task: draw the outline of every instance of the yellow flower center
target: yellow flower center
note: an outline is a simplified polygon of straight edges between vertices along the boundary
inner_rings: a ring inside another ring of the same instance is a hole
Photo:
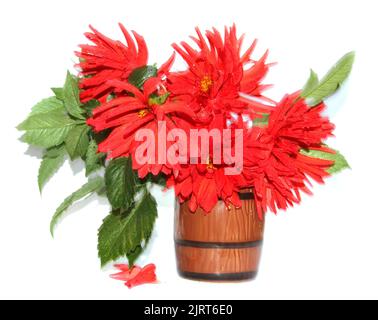
[[[208,157],[207,166],[207,170],[214,170],[216,169],[213,164],[212,160],[209,158]]]
[[[140,110],[138,113],[138,117],[141,118],[143,118],[150,112],[146,109],[142,109],[144,110]]]
[[[210,89],[213,84],[213,83],[212,79],[208,76],[204,76],[201,81],[200,84],[200,90],[204,93],[208,93]]]

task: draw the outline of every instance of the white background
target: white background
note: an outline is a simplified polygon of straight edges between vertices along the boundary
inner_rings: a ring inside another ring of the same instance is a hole
[[[93,1],[13,1],[0,1],[0,89],[1,93],[0,120],[1,176],[0,215],[0,298],[28,298],[181,299],[344,298],[378,298],[378,243],[377,132],[378,106],[376,96],[378,86],[377,1],[270,1],[238,0],[198,1]],[[85,42],[83,35],[90,23],[108,35],[121,38],[117,22],[123,22],[128,28],[136,30],[145,37],[150,49],[150,62],[162,63],[171,53],[170,43],[187,39],[197,24],[204,29],[214,26],[221,28],[234,22],[250,41],[255,37],[260,39],[258,52],[271,49],[270,61],[280,62],[272,71],[266,82],[276,83],[276,87],[268,94],[277,100],[284,94],[301,88],[308,76],[310,67],[323,74],[342,54],[356,49],[357,57],[352,77],[340,93],[329,101],[329,113],[337,127],[336,137],[330,144],[344,153],[353,169],[327,181],[327,185],[315,187],[315,197],[305,197],[302,205],[276,216],[268,214],[263,256],[258,279],[253,282],[230,284],[216,284],[192,282],[180,279],[176,274],[173,247],[173,195],[168,193],[163,199],[157,190],[160,206],[156,232],[148,254],[140,260],[141,264],[152,262],[157,265],[160,283],[128,290],[122,283],[109,279],[112,269],[101,270],[97,255],[97,229],[108,212],[108,206],[93,199],[75,207],[59,227],[55,240],[51,239],[48,228],[51,215],[61,200],[85,181],[80,163],[67,164],[46,188],[42,199],[38,191],[36,180],[39,163],[38,153],[17,140],[20,135],[14,128],[27,114],[32,105],[51,94],[48,88],[63,85],[66,69],[71,69],[75,60],[73,53],[79,43]]]

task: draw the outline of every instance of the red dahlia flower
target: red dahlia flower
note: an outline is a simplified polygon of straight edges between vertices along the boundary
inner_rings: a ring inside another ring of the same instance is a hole
[[[289,206],[300,202],[300,191],[311,193],[307,185],[311,185],[308,177],[322,184],[325,177],[329,176],[327,169],[335,163],[332,161],[312,158],[302,154],[300,150],[305,149],[309,150],[314,149],[321,150],[325,152],[334,152],[323,146],[323,141],[332,135],[334,125],[325,117],[320,114],[326,106],[322,103],[314,107],[309,107],[297,93],[285,97],[271,114],[268,127],[264,129],[257,129],[253,138],[246,140],[250,143],[246,148],[243,175],[247,186],[254,185],[257,206],[260,216],[269,208],[276,213],[277,209],[285,209]]]
[[[126,81],[133,70],[147,64],[148,56],[148,52],[146,44],[143,38],[134,31],[132,31],[135,41],[122,24],[119,25],[126,39],[126,45],[118,41],[112,40],[99,32],[91,26],[90,27],[93,33],[85,33],[86,37],[95,44],[93,45],[80,45],[81,51],[75,53],[81,60],[78,66],[81,70],[82,79],[79,85],[82,90],[80,98],[83,103],[96,99],[104,102],[111,92],[110,88],[106,83],[110,80],[117,80]]]
[[[206,32],[206,40],[197,27],[197,38],[192,37],[199,49],[199,51],[182,41],[181,46],[174,44],[174,49],[181,55],[188,65],[188,71],[172,73],[168,74],[168,89],[174,97],[179,97],[187,102],[197,115],[199,124],[207,124],[211,122],[215,114],[233,112],[238,114],[247,113],[256,118],[258,112],[268,113],[271,108],[259,102],[246,98],[247,95],[269,100],[263,97],[262,93],[268,86],[260,84],[270,66],[266,63],[267,53],[258,61],[252,60],[251,55],[255,48],[256,41],[249,47],[245,53],[241,55],[241,49],[243,41],[243,36],[238,38],[236,34],[236,27],[225,28],[224,39],[216,28]]]
[[[194,212],[199,208],[203,209],[206,213],[210,213],[211,211],[220,199],[224,201],[227,206],[232,204],[236,207],[241,207],[241,203],[238,194],[238,189],[235,182],[234,176],[225,175],[225,166],[217,166],[210,163],[206,165],[192,165],[182,166],[178,177],[170,176],[167,182],[167,187],[171,187],[174,186],[176,195],[181,202],[189,201],[189,207],[192,212]]]
[[[283,147],[292,149],[305,148],[321,144],[323,140],[333,135],[332,133],[335,127],[322,113],[326,107],[324,103],[322,103],[314,107],[311,107],[306,104],[305,100],[299,97],[299,93],[295,93],[284,97],[270,116],[268,128],[266,130],[269,135],[277,137],[276,143]]]
[[[206,150],[207,158],[207,163],[203,164],[202,143],[198,144],[199,157],[197,160],[198,164],[180,164],[176,166],[173,174],[169,176],[167,183],[167,187],[174,187],[176,195],[181,202],[189,201],[189,208],[193,213],[199,208],[203,209],[206,213],[210,213],[213,208],[219,200],[223,200],[227,207],[232,204],[236,207],[240,207],[241,203],[238,193],[240,185],[243,185],[245,180],[241,174],[243,168],[236,157],[237,153],[243,153],[246,151],[237,149],[248,145],[245,140],[251,136],[247,134],[251,129],[246,129],[241,117],[230,125],[224,125],[225,119],[220,115],[216,115],[207,129],[210,131],[213,129],[227,127],[232,129],[229,137],[225,136],[222,137],[221,145],[217,144],[217,140],[209,139],[209,144],[210,148]],[[235,141],[241,137],[244,141],[242,146]],[[242,132],[235,132],[235,129],[242,129]],[[232,170],[233,176],[229,170]],[[194,159],[190,158],[191,162]]]
[[[111,88],[110,92],[118,91],[117,97],[110,101],[102,104],[93,111],[93,117],[87,120],[88,125],[92,126],[96,132],[111,129],[111,133],[103,142],[99,144],[99,152],[108,153],[109,158],[127,157],[131,155],[134,157],[136,148],[140,143],[136,141],[136,135],[139,129],[151,129],[154,133],[154,137],[158,140],[158,121],[165,121],[168,130],[173,129],[178,121],[175,121],[179,114],[183,117],[191,118],[195,115],[187,108],[185,104],[169,99],[168,95],[165,91],[165,87],[160,77],[155,77],[147,80],[143,86],[143,90],[140,90],[129,83],[116,80],[108,81],[106,85]],[[166,174],[170,173],[171,167],[167,164],[160,164],[157,162],[149,164],[139,164],[133,160],[133,166],[139,173],[139,177],[143,178],[150,172],[156,175],[162,172]],[[156,139],[155,146],[156,153],[158,146],[158,141]]]

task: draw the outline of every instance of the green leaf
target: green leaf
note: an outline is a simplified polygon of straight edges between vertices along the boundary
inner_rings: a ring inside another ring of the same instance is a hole
[[[23,131],[40,129],[51,128],[57,128],[68,123],[70,125],[74,123],[72,120],[65,116],[65,114],[59,110],[55,110],[50,112],[32,115],[20,124],[18,125],[17,129]]]
[[[83,125],[78,125],[71,129],[71,131],[69,132],[65,141],[66,150],[70,156],[71,160],[73,160],[79,157],[83,157],[86,155],[89,144],[89,132],[90,128],[85,124],[81,124]]]
[[[85,159],[86,169],[86,176],[90,176],[89,175],[103,167],[104,161],[106,154],[102,153],[98,153],[98,146],[95,140],[91,140],[88,147]]]
[[[30,112],[29,117],[38,114],[47,113],[53,111],[59,110],[62,111],[64,110],[64,106],[62,102],[55,97],[52,97],[45,99],[36,104],[32,109],[31,114]]]
[[[133,251],[127,254],[127,258],[129,263],[129,267],[132,268],[135,264],[135,263],[139,257],[143,252],[144,248],[141,246],[137,246],[137,248]]]
[[[90,100],[90,101],[85,104],[84,103],[84,108],[86,112],[89,117],[92,117],[92,113],[94,109],[101,105],[101,103],[99,101],[95,100]]]
[[[111,129],[107,129],[100,132],[95,132],[91,131],[91,134],[93,138],[96,142],[98,144],[99,144],[105,140],[107,139],[111,132]]]
[[[151,178],[151,182],[155,184],[164,188],[166,188],[167,184],[167,177],[162,173],[158,174],[160,175],[155,176],[151,174],[147,177]]]
[[[144,85],[145,81],[152,77],[156,77],[157,75],[157,70],[156,66],[144,66],[134,70],[131,74],[128,79],[128,82],[136,87],[141,89]]]
[[[78,79],[72,75],[68,72],[67,75],[65,84],[63,90],[63,94],[64,102],[67,112],[74,117],[80,119],[84,119],[86,118],[82,115],[85,111],[81,106],[79,95],[79,92]]]
[[[45,154],[42,160],[39,170],[38,179],[38,183],[40,192],[42,192],[43,188],[48,181],[58,170],[64,162],[65,158],[65,150],[63,144],[62,146],[54,147],[48,150]]]
[[[308,95],[319,83],[319,79],[317,74],[311,69],[310,74],[310,76],[305,85],[302,91],[301,95],[304,97]]]
[[[149,173],[145,178],[141,179],[138,176],[137,179],[137,186],[138,190],[146,189],[145,188],[147,183],[148,184],[149,183],[154,184],[161,187],[166,188],[167,180],[167,176],[162,173],[161,173],[157,175],[156,176],[151,173]]]
[[[253,121],[253,125],[259,127],[263,127],[268,125],[269,123],[269,114],[263,114],[261,118],[255,118]]]
[[[128,210],[132,206],[134,202],[134,198],[136,191],[136,178],[135,174],[132,169],[132,163],[130,158],[119,158],[111,161],[108,165],[106,169],[105,176],[105,180],[107,191],[107,195],[113,209],[121,209]]]
[[[170,95],[170,93],[168,92],[164,94],[159,96],[160,95],[154,95],[149,98],[149,105],[163,105],[166,101]]]
[[[112,93],[108,95],[106,99],[106,102],[109,102],[116,98],[116,95],[113,93]]]
[[[305,94],[302,93],[302,97],[307,99],[307,103],[311,106],[315,106],[322,102],[326,98],[332,95],[348,77],[352,69],[353,64],[355,56],[355,52],[350,52],[341,58],[320,82],[315,86],[310,89],[306,90]]]
[[[44,157],[48,157],[52,158],[57,157],[63,152],[65,151],[64,146],[64,144],[61,145],[47,149],[46,150],[44,154]]]
[[[51,89],[55,95],[56,98],[61,101],[64,101],[64,89],[62,88],[51,88]]]
[[[151,237],[152,231],[147,239],[146,238],[142,247],[142,244],[138,246],[137,247],[134,251],[130,252],[127,254],[127,258],[129,263],[129,267],[133,267],[140,256],[148,245],[151,238]]]
[[[54,230],[57,223],[62,216],[65,211],[76,202],[83,199],[92,194],[100,190],[104,187],[104,181],[102,177],[97,177],[97,178],[90,180],[78,190],[65,199],[61,205],[57,209],[53,217],[50,226],[50,230],[53,237],[54,234]]]
[[[304,155],[314,158],[328,160],[334,161],[334,165],[327,170],[328,173],[333,175],[344,170],[345,169],[350,168],[350,167],[347,161],[343,155],[338,151],[334,150],[337,153],[330,153],[322,151],[316,150],[306,150],[302,149],[301,152]]]
[[[104,221],[99,231],[99,239],[98,250],[102,266],[123,256],[130,256],[132,263],[135,259],[139,255],[141,251],[138,252],[138,247],[143,247],[143,243],[147,241],[150,238],[157,215],[157,205],[155,199],[147,191],[134,208],[125,215],[110,214]]]
[[[46,113],[39,113],[31,116],[18,126],[18,129],[26,132],[21,139],[25,142],[32,145],[48,148],[62,144],[66,138],[70,130],[75,126],[75,122],[60,110],[56,110]]]

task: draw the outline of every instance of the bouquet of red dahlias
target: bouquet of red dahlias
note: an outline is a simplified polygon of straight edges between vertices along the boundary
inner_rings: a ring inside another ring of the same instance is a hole
[[[326,139],[333,135],[334,126],[323,113],[325,108],[324,99],[333,94],[348,76],[352,68],[355,53],[347,53],[320,81],[314,71],[302,90],[284,96],[278,103],[267,97],[265,92],[270,86],[262,82],[272,64],[268,62],[268,51],[261,57],[253,57],[256,40],[243,52],[243,36],[238,37],[235,26],[225,29],[223,35],[216,29],[202,33],[197,27],[192,46],[185,42],[173,45],[174,50],[187,63],[187,70],[171,71],[175,58],[175,53],[160,67],[148,63],[148,51],[144,38],[135,32],[130,33],[120,24],[125,42],[112,40],[91,27],[91,32],[85,34],[91,44],[80,45],[77,76],[68,72],[64,87],[52,89],[55,95],[39,102],[18,129],[24,131],[22,141],[45,150],[39,171],[38,180],[40,190],[66,160],[83,159],[89,181],[63,201],[54,214],[51,224],[52,234],[58,221],[72,204],[94,193],[107,197],[111,206],[111,212],[100,227],[98,247],[102,265],[126,256],[131,267],[148,244],[157,216],[157,204],[150,192],[151,184],[159,184],[166,188],[174,188],[178,202],[194,215],[212,217],[221,205],[230,212],[242,212],[246,189],[253,193],[253,210],[262,222],[268,209],[275,213],[301,201],[301,192],[309,193],[312,180],[323,184],[325,178],[349,166],[340,153],[325,144]],[[191,246],[202,247],[196,239],[190,238]],[[228,243],[230,248],[241,249]]]

